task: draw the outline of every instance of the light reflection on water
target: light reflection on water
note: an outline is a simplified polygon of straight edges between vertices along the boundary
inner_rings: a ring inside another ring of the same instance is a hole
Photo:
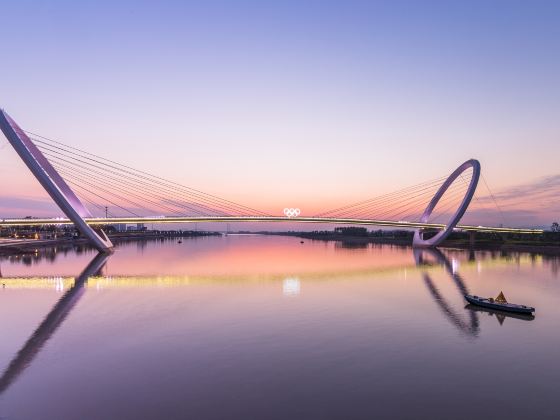
[[[442,251],[371,245],[358,248],[341,244],[279,237],[231,236],[222,238],[121,244],[113,256],[100,256],[88,249],[45,250],[30,257],[1,259],[0,324],[3,338],[0,350],[0,418],[186,418],[324,418],[333,417],[468,418],[472,413],[456,408],[470,402],[494,417],[556,418],[559,413],[554,391],[560,372],[549,367],[556,364],[559,291],[558,259],[553,257],[450,250]],[[510,300],[537,307],[535,320],[466,306],[463,294],[495,295],[502,289]],[[57,404],[44,393],[54,385],[65,391],[65,404]]]
[[[296,277],[289,277],[283,280],[283,292],[285,296],[295,296],[300,294],[301,288],[300,280]]]

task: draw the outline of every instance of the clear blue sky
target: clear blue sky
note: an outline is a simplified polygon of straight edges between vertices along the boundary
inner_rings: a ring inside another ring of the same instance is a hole
[[[214,193],[271,211],[289,205],[314,210],[352,201],[443,175],[471,156],[481,160],[488,181],[498,191],[541,182],[542,177],[558,174],[558,146],[560,139],[560,1],[386,1],[275,1],[176,1],[0,1],[0,104],[25,128]],[[0,144],[0,164],[15,182],[2,186],[2,197],[37,197],[43,195],[9,148]],[[558,211],[558,203],[542,219]]]

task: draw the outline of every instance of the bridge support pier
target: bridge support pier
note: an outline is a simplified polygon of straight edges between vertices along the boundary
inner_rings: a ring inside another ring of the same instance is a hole
[[[476,232],[474,231],[470,231],[468,232],[469,236],[469,245],[470,247],[474,247],[476,238]]]

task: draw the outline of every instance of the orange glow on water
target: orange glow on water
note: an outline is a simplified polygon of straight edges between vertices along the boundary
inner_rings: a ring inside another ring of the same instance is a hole
[[[192,242],[186,241],[176,247],[165,247],[167,253],[160,259],[151,259],[152,263],[148,268],[138,263],[136,249],[128,247],[117,250],[114,260],[110,262],[110,270],[112,274],[123,273],[146,274],[162,273],[171,274],[184,274],[202,276],[285,275],[293,273],[328,273],[352,270],[380,269],[413,263],[408,251],[397,248],[383,248],[381,259],[378,251],[374,257],[371,246],[367,246],[359,251],[346,249],[340,243],[312,241],[305,239],[286,237],[271,237],[238,235],[230,235],[222,238],[204,239]],[[190,252],[196,248],[196,252]]]

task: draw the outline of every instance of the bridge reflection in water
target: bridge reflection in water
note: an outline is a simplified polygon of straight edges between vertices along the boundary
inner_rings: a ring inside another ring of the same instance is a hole
[[[0,377],[0,395],[25,371],[44,346],[62,324],[83,295],[85,291],[85,285],[89,277],[98,275],[101,270],[109,258],[108,254],[101,253],[96,256],[93,259],[75,280],[74,284],[59,300],[17,354]]]
[[[427,270],[422,273],[424,281],[434,301],[440,308],[445,317],[463,333],[476,337],[479,332],[479,321],[476,311],[467,311],[469,320],[465,321],[455,309],[447,302],[434,283]],[[462,296],[469,293],[468,289],[464,281],[444,254],[440,251],[436,249],[414,249],[413,253],[416,265],[420,267],[427,267],[434,264],[429,258],[433,259],[435,263],[442,266],[452,279]]]
[[[446,318],[462,332],[470,336],[477,337],[480,331],[480,325],[478,317],[478,313],[484,313],[490,316],[495,316],[501,326],[507,318],[511,318],[529,321],[534,319],[534,316],[530,315],[517,314],[501,311],[483,308],[470,304],[465,305],[463,309],[466,309],[468,320],[464,319],[459,312],[455,310],[443,296],[435,284],[427,270],[424,270],[422,274],[424,282],[434,301],[439,307]],[[413,249],[413,254],[417,267],[422,267],[426,268],[436,264],[442,266],[451,278],[455,284],[462,297],[467,294],[471,294],[464,280],[443,252],[434,248],[426,249]],[[472,250],[469,259],[474,261],[474,254]]]
[[[84,294],[90,277],[97,277],[97,283],[93,287],[145,286],[151,278],[145,277],[100,277],[100,272],[112,254],[98,253],[75,279],[73,283],[70,279],[64,279],[64,287],[70,287],[68,291],[62,296],[24,345],[18,352],[0,377],[0,394],[6,391],[29,366],[50,339],[67,318]],[[480,324],[478,314],[484,312],[491,316],[495,315],[501,325],[506,317],[525,319],[533,319],[504,313],[486,310],[469,305],[462,307],[464,314],[454,308],[442,294],[436,285],[430,274],[430,267],[440,266],[451,278],[462,297],[470,292],[465,281],[445,255],[437,249],[424,248],[412,250],[415,264],[420,271],[424,282],[433,300],[447,320],[451,322],[460,332],[470,337],[478,337],[480,330]],[[283,294],[287,296],[294,296],[300,293],[301,283],[299,278],[295,277],[283,278]],[[184,284],[185,278],[171,276],[155,279],[159,286]],[[8,285],[32,280],[40,279],[5,279]],[[44,287],[46,282],[51,288],[53,283],[46,280],[41,283],[35,283],[35,287]],[[470,260],[475,258],[471,253]]]

